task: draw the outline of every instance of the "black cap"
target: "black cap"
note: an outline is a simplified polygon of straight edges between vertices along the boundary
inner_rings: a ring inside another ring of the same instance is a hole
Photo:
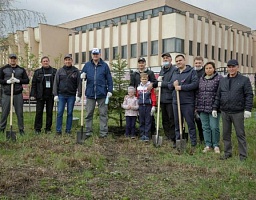
[[[10,53],[9,58],[13,58],[17,59],[17,58],[16,54],[11,54]]]
[[[170,53],[163,53],[161,57],[168,56],[166,57],[171,57]]]
[[[141,57],[138,59],[138,62],[146,62],[145,58]]]
[[[67,54],[66,56],[65,54],[64,61],[67,57],[68,58],[72,59],[72,55],[71,54]]]
[[[235,66],[239,65],[237,60],[233,59],[232,59],[228,61],[227,66]]]

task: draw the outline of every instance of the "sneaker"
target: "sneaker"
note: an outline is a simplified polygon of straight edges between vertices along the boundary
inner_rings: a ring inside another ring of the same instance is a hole
[[[176,142],[174,140],[172,143],[172,148],[174,148],[175,150],[176,146]]]
[[[149,137],[145,136],[144,139],[145,142],[149,142]]]
[[[21,136],[25,135],[24,129],[23,131],[21,128],[20,133]]]
[[[211,149],[209,146],[206,146],[203,151],[203,153],[206,153],[212,150]]]
[[[219,147],[216,146],[214,149],[214,152],[218,154],[220,154],[220,150]]]
[[[140,137],[140,140],[143,141],[145,140],[145,136],[144,135]]]
[[[232,155],[228,154],[229,155],[224,155],[220,157],[220,160],[226,160],[232,157]]]
[[[56,131],[57,136],[58,135],[62,135],[62,132],[60,131]]]

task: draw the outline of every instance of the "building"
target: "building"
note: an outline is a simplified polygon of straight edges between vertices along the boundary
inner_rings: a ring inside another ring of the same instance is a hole
[[[69,52],[73,57],[75,66],[81,69],[84,62],[90,61],[90,50],[94,47],[100,48],[102,53],[102,58],[108,62],[112,62],[118,55],[127,60],[128,68],[137,68],[137,57],[145,57],[147,61],[147,65],[152,67],[161,65],[161,54],[164,52],[169,52],[174,56],[181,53],[185,55],[189,65],[193,65],[193,58],[198,55],[202,56],[205,62],[213,60],[220,71],[225,71],[227,61],[232,58],[237,59],[241,66],[240,71],[243,73],[256,73],[256,33],[248,27],[186,3],[180,0],[147,0],[125,6],[105,12],[64,23],[57,26],[42,24],[34,28],[28,28],[23,31],[18,31],[11,37],[15,39],[13,47],[6,50],[9,51],[13,49],[17,51],[20,56],[24,55],[24,46],[28,46],[28,51],[39,57],[43,55],[49,55],[54,60]],[[0,55],[3,61],[6,57],[6,52],[1,51]]]

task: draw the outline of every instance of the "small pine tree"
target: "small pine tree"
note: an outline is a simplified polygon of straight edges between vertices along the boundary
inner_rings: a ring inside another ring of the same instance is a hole
[[[127,93],[127,88],[129,84],[129,80],[127,80],[127,73],[129,73],[127,67],[128,65],[126,61],[121,59],[118,55],[117,58],[114,62],[110,63],[111,68],[112,67],[111,71],[113,79],[114,90],[113,91],[113,95],[110,99],[109,104],[109,118],[114,120],[118,126],[118,127],[122,128],[123,127],[124,115],[124,111],[121,105],[122,105],[124,98],[124,97]]]

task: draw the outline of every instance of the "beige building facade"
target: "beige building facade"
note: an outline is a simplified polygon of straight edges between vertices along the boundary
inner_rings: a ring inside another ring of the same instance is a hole
[[[120,55],[122,59],[126,59],[129,68],[137,68],[137,57],[145,57],[147,61],[147,65],[153,68],[161,66],[161,54],[168,51],[174,57],[178,54],[184,54],[188,64],[193,65],[193,61],[194,57],[199,55],[203,57],[205,62],[213,60],[220,71],[225,71],[226,64],[229,59],[237,59],[240,64],[240,71],[243,73],[256,73],[256,33],[248,27],[178,0],[148,0],[125,6],[105,12],[68,22],[55,26],[40,24],[35,28],[28,28],[23,31],[18,31],[11,37],[14,41],[14,45],[8,49],[2,50],[0,54],[1,58],[1,65],[6,57],[6,51],[11,52],[16,51],[21,56],[25,56],[24,47],[25,45],[30,53],[39,57],[45,55],[49,55],[53,61],[67,53],[72,54],[75,66],[81,69],[84,62],[90,61],[90,52],[92,48],[97,47],[101,49],[102,57],[107,62],[111,62],[116,59],[117,55]]]

